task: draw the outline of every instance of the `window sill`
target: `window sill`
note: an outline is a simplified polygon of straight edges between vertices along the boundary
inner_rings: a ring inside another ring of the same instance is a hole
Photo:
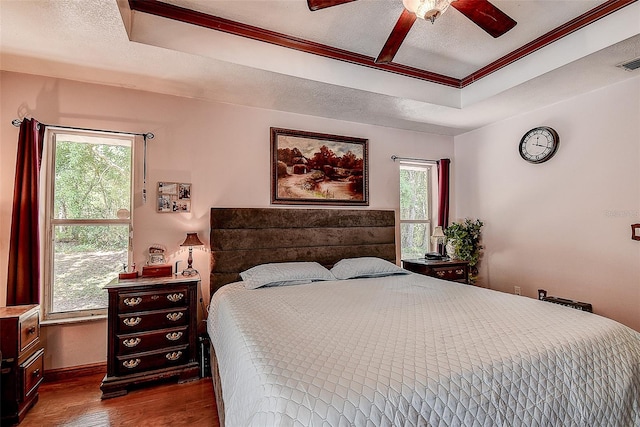
[[[99,315],[87,316],[79,317],[75,317],[56,319],[44,320],[40,322],[40,326],[51,326],[72,324],[85,323],[99,321],[103,321],[107,319],[107,314],[101,314]]]

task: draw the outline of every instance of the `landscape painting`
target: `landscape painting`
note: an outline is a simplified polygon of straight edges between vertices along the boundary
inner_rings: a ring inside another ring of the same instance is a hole
[[[368,140],[360,138],[323,134],[279,128],[271,128],[272,186],[272,203],[279,204],[368,205]]]

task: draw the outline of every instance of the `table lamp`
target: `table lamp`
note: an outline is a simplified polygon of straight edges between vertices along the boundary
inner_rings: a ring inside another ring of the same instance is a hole
[[[431,237],[431,242],[436,244],[437,246],[437,251],[440,255],[444,255],[444,241],[446,236],[444,234],[442,226],[436,226]]]
[[[189,246],[188,264],[187,269],[183,270],[182,275],[186,276],[190,276],[198,274],[198,271],[192,267],[193,259],[192,254],[193,246],[200,246],[204,245],[199,239],[197,233],[187,233],[187,236],[184,242],[180,246]]]

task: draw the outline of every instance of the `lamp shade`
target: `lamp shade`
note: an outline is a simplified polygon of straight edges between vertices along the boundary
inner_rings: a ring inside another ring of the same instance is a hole
[[[436,226],[432,235],[432,237],[445,237],[442,226]]]
[[[197,233],[187,233],[187,236],[185,240],[180,246],[200,246],[205,244],[199,240]]]
[[[444,242],[444,241],[446,237],[443,231],[443,230],[442,226],[435,226],[434,229],[433,233],[431,236],[431,243],[439,243],[437,244]]]

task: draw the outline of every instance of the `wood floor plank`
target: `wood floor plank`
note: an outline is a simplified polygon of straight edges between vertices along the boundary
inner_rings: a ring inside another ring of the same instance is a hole
[[[163,383],[130,391],[127,395],[101,401],[100,384],[105,374],[97,374],[48,383],[43,383],[40,387],[40,399],[25,418],[19,427],[99,427],[112,426],[135,427],[168,426],[219,427],[211,377],[182,384],[174,382]]]

